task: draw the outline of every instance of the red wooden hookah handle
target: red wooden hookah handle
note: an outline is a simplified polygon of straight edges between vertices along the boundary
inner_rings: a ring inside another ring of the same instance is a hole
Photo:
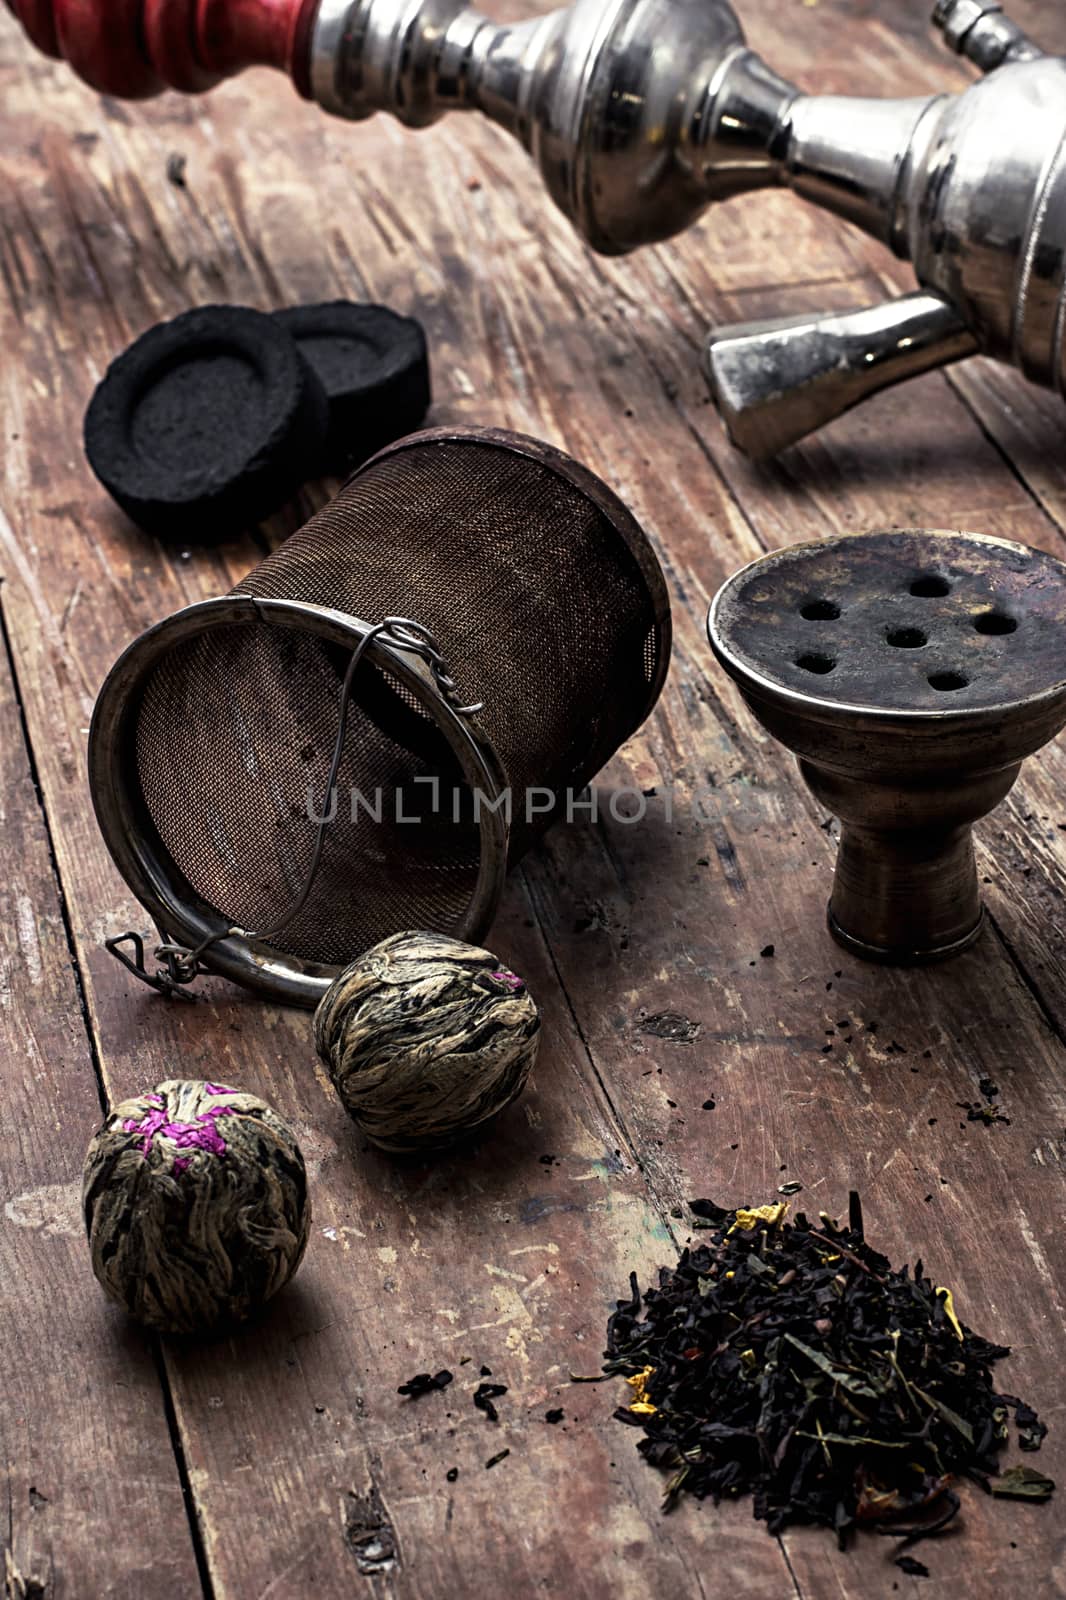
[[[318,0],[6,0],[36,46],[49,55],[66,60],[83,79],[98,91],[124,98],[144,98],[169,88],[199,93],[248,66],[269,64],[290,74],[303,94],[309,94],[309,42]]]

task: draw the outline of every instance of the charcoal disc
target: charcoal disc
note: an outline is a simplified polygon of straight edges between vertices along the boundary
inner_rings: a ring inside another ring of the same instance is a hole
[[[324,470],[341,471],[366,459],[381,447],[417,429],[430,406],[431,394],[426,338],[420,323],[382,306],[341,301],[288,309],[275,314],[275,319],[296,341],[327,392],[330,410],[330,426],[323,463]]]
[[[273,317],[244,307],[204,306],[150,329],[112,363],[92,398],[85,420],[85,447],[92,470],[127,515],[147,532],[197,541],[234,534],[279,508],[316,468],[328,423],[328,404],[322,384],[293,339]]]

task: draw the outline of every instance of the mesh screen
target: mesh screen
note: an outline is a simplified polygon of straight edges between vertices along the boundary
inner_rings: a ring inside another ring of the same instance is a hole
[[[551,817],[526,818],[527,789],[577,790],[597,772],[645,715],[662,648],[654,599],[640,566],[611,519],[586,492],[540,461],[487,442],[443,440],[413,443],[369,467],[238,586],[242,593],[317,603],[375,623],[387,615],[410,616],[435,634],[463,701],[485,701],[478,722],[501,760],[513,794],[512,862]],[[229,920],[255,930],[279,921],[296,897],[309,862],[334,743],[347,653],[307,633],[260,622],[214,628],[173,649],[147,680],[135,725],[135,763],[146,812],[176,865],[197,894]],[[339,965],[389,933],[412,927],[454,928],[473,894],[479,858],[479,834],[447,740],[405,687],[364,660],[357,671],[338,783],[338,806],[308,903],[275,944],[298,958]]]

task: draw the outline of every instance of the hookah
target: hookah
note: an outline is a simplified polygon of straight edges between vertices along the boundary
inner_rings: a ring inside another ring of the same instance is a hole
[[[859,310],[721,327],[710,334],[704,354],[705,375],[734,445],[752,456],[772,455],[888,385],[978,352],[1009,362],[1033,381],[1066,396],[1066,59],[1047,55],[991,0],[939,0],[933,19],[950,46],[984,74],[961,94],[892,99],[805,95],[747,48],[740,22],[727,0],[586,0],[519,24],[497,24],[458,0],[5,0],[39,49],[66,60],[93,87],[112,96],[145,97],[169,88],[198,93],[249,65],[270,65],[289,73],[300,93],[336,115],[358,120],[386,110],[411,127],[424,127],[449,110],[478,110],[512,133],[530,153],[555,203],[596,251],[618,255],[685,230],[712,203],[752,190],[782,185],[864,230],[913,264],[919,287],[910,294]]]

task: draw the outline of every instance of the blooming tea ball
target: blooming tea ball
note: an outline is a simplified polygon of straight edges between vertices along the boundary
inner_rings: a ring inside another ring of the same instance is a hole
[[[499,1112],[522,1092],[536,1056],[540,1026],[537,1008],[522,979],[508,970],[489,952],[431,932],[406,932],[385,939],[348,967],[326,993],[315,1016],[316,1045],[343,1103],[365,1134],[384,1150],[401,1152],[438,1147],[471,1131]]]
[[[287,1122],[256,1095],[200,1080],[170,1080],[117,1106],[91,1141],[84,1170],[83,1202],[94,1274],[109,1296],[141,1323],[169,1333],[204,1333],[240,1322],[274,1295],[295,1273],[307,1243],[311,1213],[303,1155]]]

